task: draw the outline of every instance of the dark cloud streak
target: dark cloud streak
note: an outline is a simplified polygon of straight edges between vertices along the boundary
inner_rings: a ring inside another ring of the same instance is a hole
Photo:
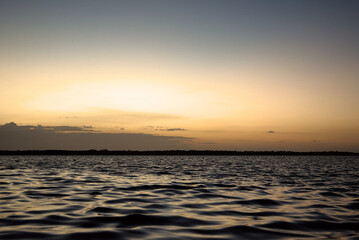
[[[84,132],[93,131],[93,130],[89,129],[93,127],[91,126],[85,126],[81,127],[73,126],[48,126],[36,125],[38,126],[32,125],[28,125],[20,126],[13,122],[8,123],[3,125],[0,125],[0,132],[1,130],[24,131],[28,130],[33,131],[47,131],[66,132],[79,132],[86,131]]]
[[[186,129],[180,128],[166,128],[162,126],[147,126],[146,129],[149,129],[157,131],[186,131]]]
[[[166,129],[156,129],[156,131],[186,131],[186,129],[180,128],[170,128]]]

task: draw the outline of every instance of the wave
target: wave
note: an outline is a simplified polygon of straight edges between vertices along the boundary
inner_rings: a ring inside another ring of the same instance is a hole
[[[300,170],[305,158],[292,157],[286,160],[283,156],[280,161],[274,157],[258,158],[226,157],[205,159],[204,157],[163,157],[159,160],[154,157],[136,157],[124,158],[72,156],[70,161],[64,156],[42,158],[33,156],[19,159],[0,157],[0,239],[48,239],[52,240],[75,239],[264,239],[278,239],[359,238],[359,206],[358,185],[353,184],[359,172],[359,162],[355,159],[334,159],[322,157],[316,158],[321,164],[306,160],[306,170]],[[156,165],[156,172],[166,171],[171,174],[154,174],[153,165]],[[192,164],[194,168],[190,175],[185,173]],[[95,169],[109,169],[106,173]],[[181,163],[185,163],[186,168],[181,168]],[[325,175],[329,170],[335,173]],[[33,164],[40,160],[42,164]],[[294,170],[298,173],[290,175]]]

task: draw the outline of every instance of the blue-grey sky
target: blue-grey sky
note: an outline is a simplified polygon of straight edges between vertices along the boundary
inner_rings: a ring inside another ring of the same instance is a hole
[[[357,109],[359,85],[359,2],[354,0],[335,1],[331,0],[269,0],[233,1],[227,0],[135,1],[109,1],[74,0],[70,1],[2,0],[0,4],[0,72],[0,125],[13,121],[19,124],[75,126],[92,125],[103,132],[113,132],[123,128],[130,133],[160,134],[147,126],[160,126],[166,129],[187,129],[175,134],[191,139],[194,148],[241,149],[328,150],[359,150],[359,113]],[[174,133],[159,133],[170,137]],[[137,116],[128,122],[128,116]],[[71,119],[65,116],[78,116]]]

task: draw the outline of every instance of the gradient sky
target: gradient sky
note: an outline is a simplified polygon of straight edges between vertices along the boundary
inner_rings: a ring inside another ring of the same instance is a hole
[[[346,0],[337,1],[327,0],[268,0],[233,1],[227,0],[135,1],[101,1],[79,0],[63,1],[0,0],[0,126],[0,149],[57,148],[107,148],[103,144],[73,145],[74,136],[88,136],[108,143],[109,149],[198,149],[319,151],[324,150],[359,151],[359,2]],[[33,146],[23,139],[43,139]],[[53,140],[50,146],[43,140],[50,136]],[[17,125],[4,125],[14,121]],[[84,133],[85,128],[93,131]],[[6,139],[12,139],[10,146]]]

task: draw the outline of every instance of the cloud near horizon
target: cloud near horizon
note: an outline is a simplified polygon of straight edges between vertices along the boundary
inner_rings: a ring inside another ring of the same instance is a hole
[[[186,131],[186,129],[180,128],[169,128],[165,129],[154,129],[157,131]]]
[[[181,128],[166,128],[162,126],[147,126],[146,129],[151,129],[155,131],[170,131],[168,132],[175,131],[187,131],[187,129]]]
[[[193,138],[177,136],[166,136],[138,133],[109,133],[96,131],[86,126],[82,127],[74,126],[47,126],[37,125],[39,126],[28,125],[20,126],[12,122],[0,126],[0,150],[43,150],[47,149],[60,150],[79,150],[98,149],[121,150],[151,150],[174,149],[183,149],[188,141],[192,140]]]
[[[92,132],[95,130],[91,130],[92,126],[85,126],[81,127],[73,126],[55,126],[29,125],[20,126],[13,122],[12,122],[1,125],[0,126],[0,131],[4,131],[8,130],[13,131],[24,131],[28,130],[33,131],[46,131],[65,132]]]

